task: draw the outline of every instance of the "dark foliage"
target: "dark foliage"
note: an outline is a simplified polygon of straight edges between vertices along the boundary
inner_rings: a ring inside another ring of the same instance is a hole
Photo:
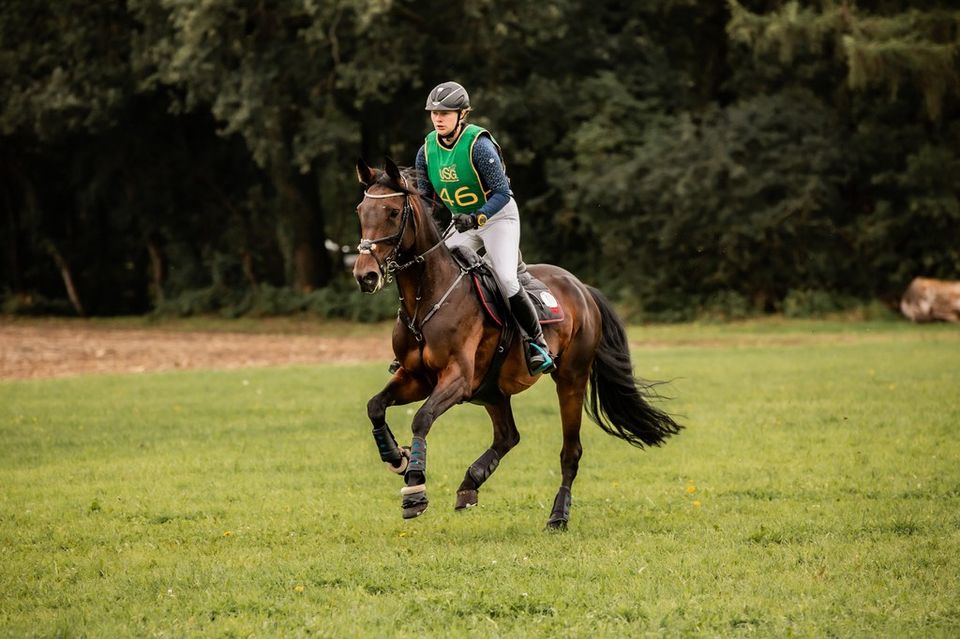
[[[773,311],[804,315],[841,311],[873,299],[891,303],[915,275],[960,279],[960,12],[948,0],[833,2],[782,0],[655,0],[651,2],[398,2],[168,3],[146,0],[41,3],[13,0],[0,9],[0,294],[7,312],[271,314],[301,312],[356,319],[388,315],[392,300],[354,301],[340,246],[357,243],[355,157],[391,157],[410,165],[429,125],[421,109],[426,91],[439,80],[456,79],[470,88],[476,122],[490,128],[501,142],[522,214],[524,259],[558,263],[611,293],[635,317],[681,319],[693,316],[728,318]]]

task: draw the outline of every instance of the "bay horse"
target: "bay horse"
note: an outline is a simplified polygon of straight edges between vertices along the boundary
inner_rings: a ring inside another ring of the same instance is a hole
[[[418,194],[412,173],[405,174],[388,158],[384,170],[372,169],[361,158],[357,163],[358,180],[364,187],[364,197],[357,207],[362,236],[353,273],[363,293],[376,293],[395,278],[401,302],[391,341],[399,366],[382,390],[368,401],[367,410],[381,459],[389,470],[403,476],[402,514],[405,519],[421,515],[429,505],[426,492],[426,439],[434,422],[451,407],[472,399],[494,358],[500,333],[497,325],[486,316],[472,285],[445,245],[443,236]],[[529,271],[546,285],[564,310],[563,321],[544,327],[544,334],[558,367],[551,373],[559,400],[563,440],[560,456],[562,479],[546,527],[565,530],[570,517],[572,489],[582,452],[580,433],[584,403],[590,418],[608,433],[638,447],[658,446],[682,428],[672,417],[648,403],[657,393],[634,377],[624,325],[601,293],[555,265],[529,265]],[[519,337],[512,341],[500,368],[497,399],[483,402],[493,424],[493,444],[468,468],[457,492],[455,508],[461,510],[477,505],[481,486],[520,439],[509,398],[531,387],[542,375],[529,375]],[[387,407],[425,400],[412,420],[412,446],[400,448],[385,419]]]

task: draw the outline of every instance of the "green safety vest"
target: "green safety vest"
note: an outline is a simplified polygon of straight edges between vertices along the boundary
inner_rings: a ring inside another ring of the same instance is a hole
[[[487,193],[483,190],[480,178],[473,164],[472,155],[474,144],[481,135],[488,135],[499,151],[499,146],[488,131],[476,125],[469,124],[464,129],[459,138],[450,150],[439,144],[437,132],[433,131],[426,136],[425,145],[425,155],[428,177],[435,191],[452,214],[470,213],[475,211],[487,201]]]

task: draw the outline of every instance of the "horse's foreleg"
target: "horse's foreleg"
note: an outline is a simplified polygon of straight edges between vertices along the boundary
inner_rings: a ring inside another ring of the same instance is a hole
[[[509,451],[519,443],[520,439],[510,404],[509,395],[499,404],[486,407],[493,423],[494,431],[494,438],[492,446],[485,451],[466,471],[463,481],[458,489],[455,509],[460,510],[476,506],[478,502],[478,491],[481,485],[489,478],[499,465],[500,461]]]
[[[426,492],[426,438],[430,429],[437,418],[454,405],[468,398],[470,388],[468,380],[462,375],[459,368],[451,367],[442,372],[432,393],[415,415],[412,426],[412,439],[409,462],[405,475],[405,487],[401,490],[403,518],[412,518],[420,515],[426,510],[428,503]]]
[[[386,407],[406,404],[423,399],[428,395],[429,389],[421,380],[401,369],[391,379],[383,390],[368,401],[367,412],[373,427],[372,433],[382,460],[387,468],[393,472],[402,475],[406,471],[409,454],[399,446],[385,419]]]
[[[582,453],[582,448],[579,435],[581,426],[583,404],[587,380],[585,375],[567,377],[561,374],[557,380],[557,392],[560,405],[563,437],[563,444],[560,456],[562,476],[562,482],[554,501],[552,511],[547,523],[547,529],[566,529],[569,520],[572,501],[572,485],[577,475],[579,463]]]

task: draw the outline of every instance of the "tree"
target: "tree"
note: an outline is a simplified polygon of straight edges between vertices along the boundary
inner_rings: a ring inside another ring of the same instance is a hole
[[[791,1],[768,13],[753,13],[735,0],[730,0],[731,18],[727,30],[737,49],[752,52],[753,65],[745,61],[737,76],[740,87],[800,85],[816,91],[835,110],[849,177],[844,185],[845,205],[832,216],[843,221],[852,236],[849,243],[861,266],[832,284],[832,288],[854,285],[859,291],[894,299],[916,274],[952,278],[960,276],[956,229],[960,227],[960,187],[956,179],[960,133],[955,121],[960,113],[958,71],[960,40],[960,14],[952,3],[933,0],[919,4],[888,0],[861,3],[860,8],[849,2],[825,3],[820,10]]]
[[[83,315],[87,310],[75,272],[79,257],[75,231],[84,223],[70,203],[49,201],[52,189],[37,179],[36,167],[51,162],[42,156],[79,132],[94,133],[108,128],[133,94],[128,64],[130,22],[121,3],[90,3],[73,0],[40,4],[23,0],[13,0],[0,8],[0,74],[6,79],[0,86],[0,133],[5,151],[0,160],[7,212],[5,222],[9,236],[6,260],[15,289],[25,287],[25,261],[45,254],[62,278],[63,286],[76,313]]]
[[[960,95],[960,77],[956,71],[960,49],[960,11],[936,8],[923,11],[913,9],[882,15],[863,14],[850,2],[828,3],[822,11],[803,6],[796,0],[787,1],[779,10],[763,15],[750,12],[737,0],[728,0],[731,16],[727,29],[733,41],[746,44],[759,55],[775,53],[782,64],[789,65],[798,54],[808,50],[818,54],[829,50],[842,59],[847,69],[847,83],[851,89],[860,90],[875,86],[886,87],[894,96],[904,84],[912,84],[923,96],[927,112],[931,119],[938,120],[942,114],[944,100]]]
[[[333,70],[337,54],[337,25],[343,11],[337,3],[315,3],[308,0],[278,3],[248,2],[240,0],[201,4],[136,0],[130,3],[131,11],[142,27],[135,51],[136,68],[144,77],[140,88],[172,87],[183,92],[176,106],[184,111],[207,110],[222,124],[221,135],[239,134],[245,141],[252,157],[268,176],[275,197],[276,233],[285,259],[287,284],[307,292],[329,281],[331,264],[323,248],[324,216],[310,174],[311,167],[332,160],[338,148],[356,143],[356,130],[338,114],[331,99]]]
[[[421,105],[430,86],[452,78],[468,86],[475,108],[470,118],[493,131],[502,146],[522,214],[524,257],[563,265],[646,311],[675,314],[725,300],[745,307],[777,309],[795,289],[893,297],[914,274],[956,278],[960,270],[955,230],[960,226],[960,143],[957,54],[960,16],[949,0],[769,1],[652,0],[645,3],[421,0],[220,0],[200,3],[148,0],[41,3],[13,0],[0,6],[0,107],[0,288],[4,295],[38,293],[87,313],[139,312],[162,305],[188,311],[246,307],[235,300],[272,291],[293,301],[325,298],[340,285],[323,241],[356,242],[354,207],[361,193],[351,169],[358,154],[377,164],[384,155],[410,165],[429,125]],[[333,282],[329,292],[302,294]]]

